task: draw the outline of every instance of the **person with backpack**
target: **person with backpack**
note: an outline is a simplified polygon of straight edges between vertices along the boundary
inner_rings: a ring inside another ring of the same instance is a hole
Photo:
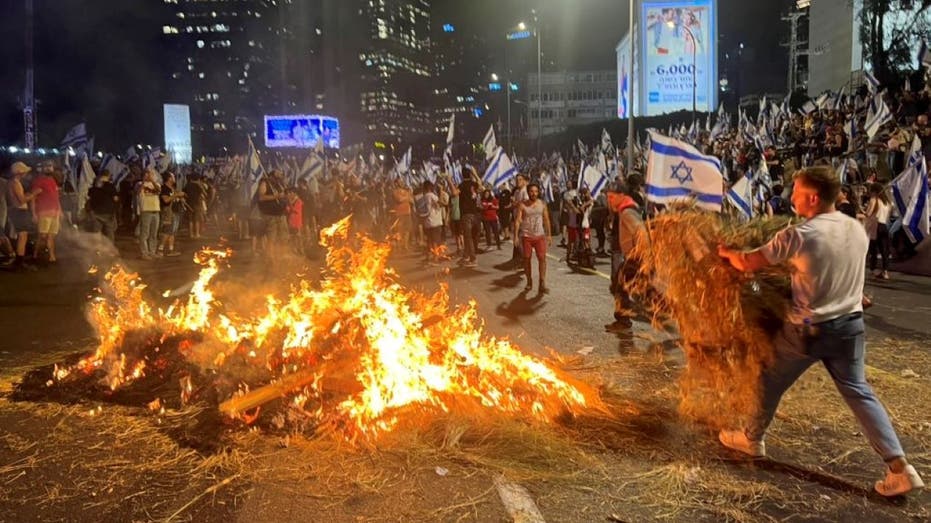
[[[608,224],[611,249],[611,279],[610,290],[614,297],[614,322],[605,325],[606,331],[617,333],[626,331],[632,327],[631,312],[633,302],[629,294],[630,283],[640,270],[640,260],[632,255],[633,248],[643,241],[648,241],[641,207],[635,200],[629,187],[622,182],[618,181],[607,189]]]

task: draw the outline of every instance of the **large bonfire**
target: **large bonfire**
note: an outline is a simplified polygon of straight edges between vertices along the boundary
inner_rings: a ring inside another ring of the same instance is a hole
[[[562,415],[605,409],[596,391],[566,376],[549,363],[521,352],[511,342],[486,335],[474,302],[451,309],[445,286],[429,297],[403,287],[387,264],[390,247],[361,236],[351,237],[348,218],[325,230],[321,238],[328,251],[325,270],[318,282],[299,279],[283,297],[267,294],[258,309],[238,310],[219,293],[214,280],[232,254],[229,250],[202,250],[194,259],[203,267],[188,295],[162,310],[145,299],[145,286],[137,276],[118,266],[108,272],[100,292],[91,303],[89,315],[100,339],[95,352],[72,365],[56,367],[49,388],[91,378],[114,393],[144,379],[168,379],[161,357],[173,343],[176,356],[200,372],[185,376],[175,384],[185,402],[208,381],[222,412],[251,422],[271,400],[351,439],[374,440],[407,420],[428,419],[430,414],[488,412],[529,420],[549,422]]]

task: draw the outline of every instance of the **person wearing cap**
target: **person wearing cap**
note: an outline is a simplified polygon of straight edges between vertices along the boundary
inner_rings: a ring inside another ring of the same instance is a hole
[[[34,195],[34,203],[33,207],[38,227],[38,238],[35,245],[34,258],[38,259],[43,249],[48,248],[48,263],[57,263],[55,247],[55,239],[60,229],[61,208],[58,181],[55,176],[53,166],[49,164],[42,164],[39,169],[39,174],[33,181],[30,187],[30,194]]]
[[[8,207],[9,220],[15,230],[16,240],[16,246],[15,250],[17,267],[22,267],[25,262],[25,254],[29,233],[35,230],[35,217],[31,209],[31,205],[35,199],[36,193],[27,193],[24,188],[23,179],[33,169],[24,163],[17,161],[10,168],[11,176],[6,195]]]

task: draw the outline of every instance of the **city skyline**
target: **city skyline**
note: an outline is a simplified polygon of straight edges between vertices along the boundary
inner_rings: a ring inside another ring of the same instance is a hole
[[[232,126],[200,115],[198,104],[207,107],[202,86],[194,89],[202,99],[178,99],[178,85],[168,81],[190,54],[168,43],[163,28],[171,23],[156,23],[152,20],[170,20],[186,2],[127,1],[116,4],[99,0],[83,2],[35,0],[36,19],[35,42],[36,87],[39,145],[55,147],[68,128],[84,120],[102,148],[120,150],[131,142],[161,142],[162,103],[190,103],[195,131],[207,126]],[[614,70],[614,46],[626,30],[626,3],[598,0],[570,3],[554,0],[496,2],[478,0],[463,8],[461,2],[438,0],[429,3],[428,30],[435,41],[438,28],[448,24],[470,42],[464,54],[474,71],[456,71],[458,95],[425,103],[419,117],[427,131],[435,130],[451,109],[467,114],[477,108],[494,123],[503,117],[502,103],[484,98],[471,107],[455,104],[456,97],[470,98],[468,91],[487,83],[489,73],[512,71],[518,84],[525,83],[537,64],[533,41],[506,44],[502,35],[519,20],[531,22],[536,11],[540,29],[543,72]],[[365,44],[354,35],[338,34],[342,48],[334,52],[329,33],[318,34],[321,21],[306,15],[316,4],[293,0],[287,6],[299,15],[284,21],[275,29],[266,17],[268,28],[283,39],[282,49],[266,49],[266,57],[276,71],[266,71],[269,82],[241,98],[251,114],[283,112],[313,113],[321,106],[329,113],[344,118],[352,129],[354,123],[370,126],[356,117],[350,93],[365,83],[353,69],[361,64],[348,63],[346,50]],[[730,20],[755,16],[777,16],[787,1],[767,2],[766,10],[732,0],[719,0],[721,51],[745,42],[750,59],[744,58],[746,93],[758,92],[770,85],[781,85],[785,67],[756,65],[751,53],[766,40]],[[5,27],[9,43],[0,54],[11,70],[0,92],[0,117],[4,121],[0,142],[13,145],[22,141],[22,115],[20,103],[25,64],[22,37],[23,2],[14,2]],[[428,83],[436,84],[441,66],[421,60],[429,68]],[[318,50],[322,56],[288,53],[288,48]],[[234,132],[257,132],[255,123],[232,129]],[[231,149],[238,149],[244,138],[229,137]],[[205,52],[203,67],[215,66]],[[346,17],[334,19],[338,30]],[[472,86],[466,85],[462,77],[472,78]],[[405,126],[405,133],[415,128],[412,123]],[[435,116],[426,116],[428,106]],[[516,104],[511,110],[526,108]]]

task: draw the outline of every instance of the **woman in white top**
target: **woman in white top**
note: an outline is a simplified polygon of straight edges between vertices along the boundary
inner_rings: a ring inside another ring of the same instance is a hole
[[[869,189],[870,198],[866,210],[866,220],[865,224],[869,238],[869,248],[867,257],[870,270],[874,276],[883,279],[889,279],[888,269],[891,246],[891,240],[888,228],[892,206],[889,198],[883,186],[878,183],[872,183]],[[876,269],[876,258],[877,252],[881,257],[882,264],[881,269]]]

